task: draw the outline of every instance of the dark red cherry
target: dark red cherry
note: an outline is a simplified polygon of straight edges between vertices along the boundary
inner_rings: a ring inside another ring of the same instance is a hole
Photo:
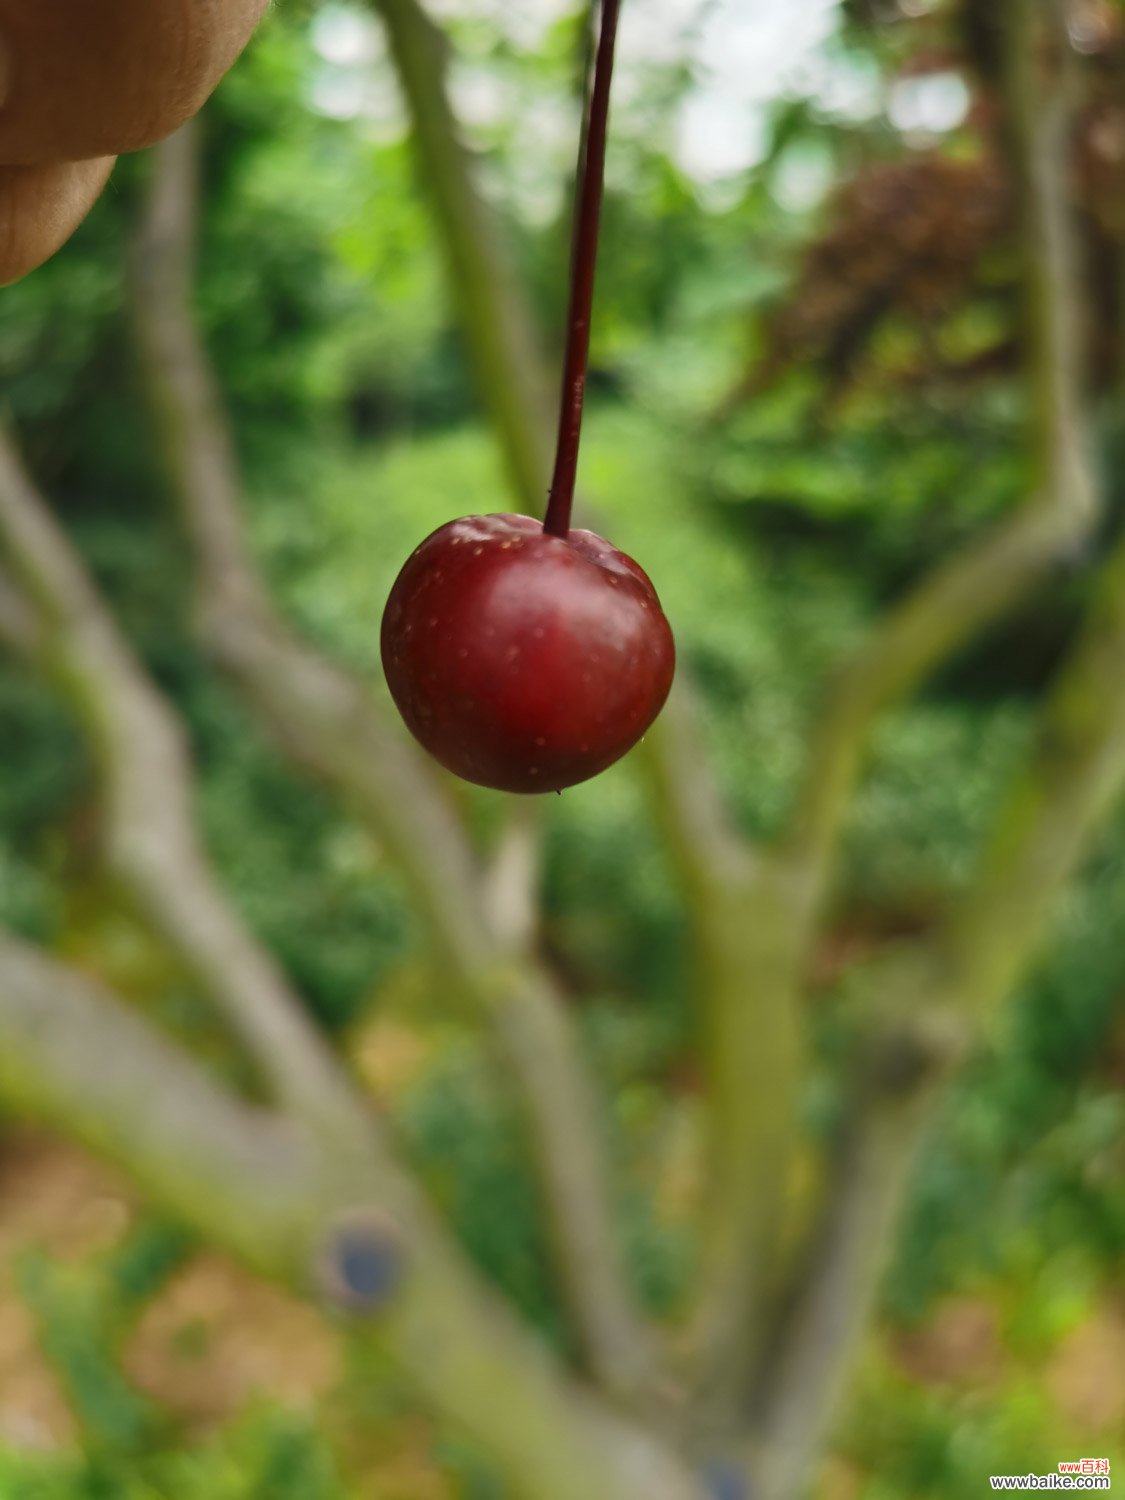
[[[382,623],[382,661],[392,695],[410,731],[436,759],[463,779],[496,789],[527,793],[560,789],[592,777],[615,762],[638,741],[656,717],[670,690],[674,669],[674,639],[649,578],[633,560],[590,531],[570,530],[565,539],[545,532],[540,522],[520,514],[463,517],[438,528],[407,560],[390,593]]]

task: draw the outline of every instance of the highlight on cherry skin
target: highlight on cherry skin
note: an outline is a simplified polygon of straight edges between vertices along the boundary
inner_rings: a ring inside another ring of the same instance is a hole
[[[599,774],[633,747],[656,718],[670,691],[676,658],[673,637],[651,581],[637,563],[594,532],[572,528],[564,539],[546,532],[539,521],[524,515],[494,514],[459,518],[434,531],[407,560],[389,594],[381,629],[382,663],[392,696],[410,732],[441,764],[465,780],[502,791],[529,793],[560,790]]]

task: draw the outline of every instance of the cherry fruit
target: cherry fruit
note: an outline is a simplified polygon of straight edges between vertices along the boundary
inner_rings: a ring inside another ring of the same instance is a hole
[[[589,530],[569,530],[565,539],[548,533],[538,521],[522,515],[499,514],[467,517],[443,525],[416,549],[395,581],[384,614],[381,641],[383,666],[393,698],[411,732],[438,761],[464,779],[501,790],[527,793],[561,789],[592,777],[615,762],[640,739],[660,711],[672,683],[675,654],[672,634],[650,580],[637,563]]]
[[[601,0],[601,24],[585,131],[579,155],[579,179],[566,350],[555,464],[545,521],[509,514],[473,516],[450,522],[431,534],[409,558],[393,586],[382,621],[382,663],[392,695],[411,732],[442,764],[466,780],[514,793],[558,790],[592,777],[619,759],[647,730],[668,696],[674,669],[674,641],[652,584],[638,564],[590,531],[570,529],[585,387],[612,68],[620,0]]]

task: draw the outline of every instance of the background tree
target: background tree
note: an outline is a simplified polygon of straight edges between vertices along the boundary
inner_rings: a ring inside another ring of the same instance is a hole
[[[0,941],[0,1090],[8,1103],[119,1161],[174,1221],[317,1301],[365,1362],[373,1354],[480,1450],[508,1492],[541,1499],[801,1495],[827,1442],[932,1123],[956,1121],[1065,888],[1100,839],[1063,971],[1074,1089],[1114,1024],[1113,930],[1122,893],[1112,815],[1125,770],[1123,553],[1101,516],[1088,413],[1121,384],[1120,17],[1114,8],[1013,0],[999,29],[975,3],[906,17],[853,5],[838,44],[899,88],[956,73],[969,93],[962,127],[907,153],[882,112],[848,125],[793,102],[776,114],[771,152],[735,206],[705,214],[639,119],[622,112],[629,185],[611,200],[603,295],[604,428],[594,430],[588,482],[612,536],[644,556],[680,629],[689,678],[632,765],[546,810],[452,787],[413,749],[370,684],[380,589],[428,526],[473,508],[541,510],[546,473],[540,328],[555,323],[564,237],[481,195],[484,168],[519,176],[518,130],[470,152],[450,107],[447,40],[413,0],[376,6],[410,116],[413,156],[436,231],[401,185],[410,161],[400,143],[371,146],[305,109],[306,22],[276,22],[225,86],[209,119],[139,162],[66,257],[8,295],[12,428],[0,453],[0,628],[17,664],[3,680],[12,769],[10,926]],[[391,990],[404,973],[470,1049],[472,1083],[435,1069],[423,1095],[373,1102],[348,1058],[374,974]],[[105,1303],[91,1338],[110,1380],[124,1327],[186,1249],[162,1229],[131,1294]],[[572,19],[522,59],[485,30],[495,67],[536,87],[577,70],[581,30]],[[942,1197],[932,1177],[905,1230],[915,1283],[972,1193]],[[828,154],[840,183],[813,224],[762,197]],[[372,472],[355,439],[422,426],[440,463]],[[688,1211],[659,1222],[672,1119],[699,1133]],[[100,925],[110,909],[159,962],[156,984],[117,973]],[[1065,1115],[1058,1047],[1043,1040],[1022,1108]],[[143,1450],[158,1421],[125,1385],[116,1441]],[[482,1176],[459,1142],[502,1138],[513,1119],[520,1143]],[[1120,1178],[1097,1202],[1106,1257],[1123,1248]],[[451,428],[470,402],[471,372],[496,448]],[[342,227],[319,216],[362,182],[375,201]],[[744,271],[806,238],[795,276]],[[1055,1011],[1049,966],[1021,1034]],[[27,1290],[50,1332],[53,1283],[33,1276]],[[662,241],[639,275],[629,254],[656,224]],[[55,1354],[82,1409],[81,1359]],[[74,893],[97,890],[85,937]],[[663,107],[683,78],[647,81]],[[1111,1103],[1096,1128],[1120,1135]]]

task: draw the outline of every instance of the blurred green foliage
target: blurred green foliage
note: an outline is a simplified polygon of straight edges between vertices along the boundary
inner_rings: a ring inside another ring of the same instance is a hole
[[[0,1491],[7,1500],[353,1500],[321,1437],[309,1423],[275,1411],[255,1410],[226,1429],[220,1440],[195,1447],[175,1446],[124,1459],[99,1456],[21,1458],[0,1453]]]
[[[37,1251],[25,1256],[19,1270],[20,1290],[38,1325],[41,1346],[60,1378],[81,1427],[89,1453],[103,1459],[137,1457],[160,1439],[169,1425],[153,1402],[134,1391],[120,1369],[122,1348],[137,1316],[184,1260],[191,1245],[188,1236],[177,1227],[154,1221],[131,1232],[117,1250],[76,1268],[56,1263]]]
[[[747,830],[768,834],[782,819],[825,669],[900,586],[1020,493],[1022,397],[1013,375],[921,395],[877,379],[826,413],[814,370],[798,367],[721,423],[710,416],[739,375],[817,220],[817,205],[785,208],[784,176],[818,161],[833,173],[904,148],[877,110],[858,117],[810,97],[778,101],[762,166],[713,202],[674,163],[665,122],[689,77],[669,63],[616,111],[583,489],[606,530],[653,575],[701,693],[718,771]],[[494,445],[480,422],[384,55],[365,65],[383,102],[372,121],[339,119],[313,106],[330,65],[315,51],[310,13],[275,14],[209,107],[199,312],[222,378],[246,471],[255,536],[270,576],[298,624],[377,682],[380,607],[402,558],[428,531],[457,513],[509,508]],[[874,1479],[860,1492],[871,1500],[976,1494],[985,1473],[1025,1472],[1055,1421],[1042,1386],[1021,1372],[1081,1318],[1125,1262],[1125,1043],[1120,1020],[1125,971],[1125,823],[1116,824],[1064,907],[1056,946],[956,1090],[928,1153],[887,1288],[888,1319],[920,1324],[944,1294],[981,1286],[1001,1307],[1016,1372],[995,1392],[959,1408],[874,1357],[862,1383],[843,1451]],[[151,669],[185,712],[201,774],[203,828],[235,899],[331,1028],[357,1025],[419,960],[415,929],[394,869],[341,809],[285,766],[193,645],[182,547],[142,412],[123,302],[127,227],[146,162],[123,162],[111,190],[65,252],[5,295],[0,374],[34,466]],[[626,763],[547,806],[544,938],[575,992],[590,1053],[609,1084],[635,1262],[652,1305],[672,1306],[692,1249],[657,1219],[641,1183],[667,1113],[690,1097],[693,1020],[683,918],[634,770]],[[975,648],[879,728],[871,770],[850,822],[836,934],[885,941],[926,921],[966,872],[990,811],[1025,746],[1032,711],[1085,588],[1082,561],[1040,610]],[[0,918],[41,941],[98,946],[111,921],[130,926],[98,870],[92,780],[84,749],[50,691],[11,661],[0,658]],[[0,1458],[3,1500],[342,1500],[347,1492],[320,1434],[277,1411],[253,1412],[207,1445],[179,1445],[134,1406],[134,1393],[98,1381],[87,1424],[127,1436],[79,1458]],[[527,1165],[484,1058],[459,1044],[399,1104],[401,1132],[472,1254],[552,1338],[560,1335]],[[520,111],[574,102],[579,25],[573,13],[528,46],[482,15],[452,28],[463,55],[497,81],[505,106],[473,139],[551,348],[561,313],[569,139],[532,157]],[[90,1291],[30,1266],[25,1286],[57,1364],[89,1376]],[[114,978],[201,1045],[216,1046],[198,998],[150,956]],[[1012,301],[984,296],[953,308],[942,331],[950,349],[970,353],[1011,329]],[[889,39],[852,30],[828,46],[843,77],[877,78]],[[828,1019],[808,1117],[824,1124],[838,1048]],[[486,835],[494,801],[469,790],[468,811]],[[876,360],[896,357],[911,331],[890,326]],[[1109,414],[1110,451],[1125,450],[1125,425]]]

